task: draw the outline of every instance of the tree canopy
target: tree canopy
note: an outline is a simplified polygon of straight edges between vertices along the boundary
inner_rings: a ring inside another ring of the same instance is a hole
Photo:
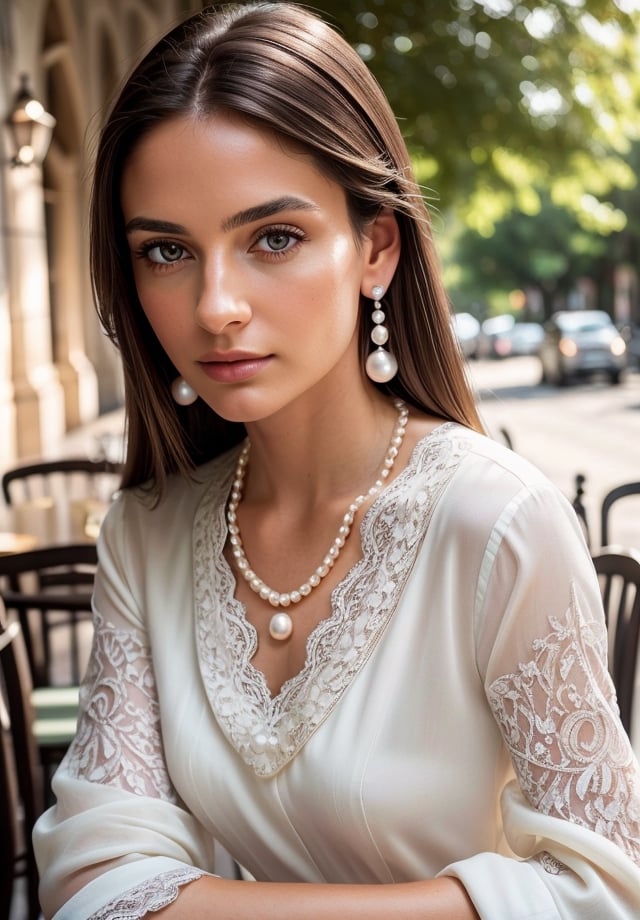
[[[527,215],[539,212],[542,204],[540,189],[548,190],[554,204],[571,209],[584,228],[606,233],[622,230],[626,217],[610,196],[613,189],[631,188],[637,179],[627,160],[630,142],[640,135],[640,45],[639,34],[640,0],[348,0],[318,0],[314,4],[354,45],[385,89],[411,149],[420,181],[431,190],[434,205],[441,210],[457,209],[467,225],[486,237],[493,233],[497,222],[514,206]]]

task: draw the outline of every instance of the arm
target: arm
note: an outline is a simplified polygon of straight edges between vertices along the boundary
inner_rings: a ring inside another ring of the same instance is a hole
[[[177,887],[200,876],[213,866],[213,839],[181,805],[170,780],[164,760],[157,699],[149,651],[140,632],[106,621],[96,612],[94,640],[89,668],[81,690],[81,707],[76,737],[52,783],[59,804],[39,818],[33,838],[42,875],[41,900],[48,917],[64,904],[61,919],[93,915],[95,907],[110,900],[117,890],[137,891],[130,904],[167,903],[177,894]],[[74,898],[79,892],[82,909]]]
[[[177,901],[158,916],[173,920],[190,920],[194,917],[211,918],[217,920],[294,920],[343,920],[347,917],[359,920],[477,920],[478,916],[463,886],[456,879],[444,877],[423,882],[381,885],[334,885],[271,883],[247,883],[211,878],[203,878],[185,887]]]
[[[77,735],[52,783],[58,804],[39,818],[34,831],[34,845],[41,877],[40,898],[47,917],[78,918],[91,916],[119,892],[138,888],[140,903],[169,903],[179,886],[201,875],[213,866],[213,840],[199,822],[184,808],[173,787],[164,758],[159,709],[151,653],[136,589],[127,571],[134,571],[138,538],[130,539],[129,528],[124,526],[124,500],[112,507],[99,541],[100,564],[94,594],[94,638],[88,669],[81,688]]]
[[[585,915],[630,920],[640,915],[640,774],[629,741],[619,721],[614,691],[606,665],[607,638],[598,581],[572,509],[556,492],[545,488],[524,493],[510,505],[494,530],[481,577],[487,587],[478,610],[478,657],[488,699],[513,762],[517,780],[505,788],[502,804],[505,834],[511,847],[548,890],[559,917],[568,920]],[[471,863],[458,865],[456,873],[474,894],[482,918],[488,907]]]

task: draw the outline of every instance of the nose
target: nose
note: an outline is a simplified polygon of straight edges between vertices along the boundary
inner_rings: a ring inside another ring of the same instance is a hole
[[[251,319],[252,311],[244,289],[242,276],[238,270],[218,259],[205,267],[196,310],[196,320],[201,327],[214,334],[220,334],[233,325],[243,326]]]

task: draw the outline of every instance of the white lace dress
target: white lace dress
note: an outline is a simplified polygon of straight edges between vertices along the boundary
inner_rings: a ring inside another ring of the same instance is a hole
[[[166,499],[153,511],[136,493],[123,494],[111,510],[100,535],[93,657],[84,684],[77,739],[54,780],[58,804],[39,819],[35,834],[45,910],[58,909],[55,920],[136,920],[174,900],[185,883],[211,870],[214,837],[258,880],[379,884],[451,874],[464,882],[482,920],[636,920],[640,915],[640,772],[619,720],[605,661],[606,640],[597,581],[573,510],[553,486],[520,457],[486,438],[448,422],[419,443],[407,467],[377,499],[360,527],[364,557],[333,592],[333,613],[309,637],[306,667],[272,699],[263,677],[250,664],[257,638],[234,595],[234,578],[222,554],[226,533],[224,510],[237,451],[201,468],[198,484],[174,481]]]

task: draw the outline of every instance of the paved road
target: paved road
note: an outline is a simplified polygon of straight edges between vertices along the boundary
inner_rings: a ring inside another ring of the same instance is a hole
[[[514,449],[537,465],[572,499],[575,493],[575,475],[580,472],[586,476],[584,503],[587,509],[594,544],[599,544],[599,511],[601,501],[607,490],[625,481],[640,481],[640,373],[629,371],[620,387],[597,381],[581,383],[560,389],[540,384],[539,364],[535,358],[521,357],[497,361],[473,361],[469,363],[469,372],[479,397],[482,416],[491,434],[500,440],[500,428],[506,429],[511,437]],[[612,512],[611,524],[615,541],[640,547],[640,497],[627,499]]]

